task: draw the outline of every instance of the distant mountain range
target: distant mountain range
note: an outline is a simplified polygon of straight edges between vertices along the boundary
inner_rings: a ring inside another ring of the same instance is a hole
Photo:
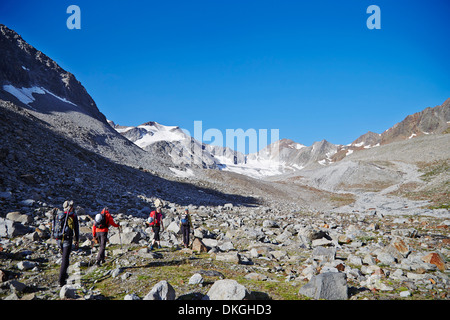
[[[324,140],[314,143],[310,146],[306,146],[288,139],[279,140],[267,146],[258,152],[246,155],[228,148],[203,144],[186,134],[183,130],[176,126],[165,126],[155,122],[148,122],[136,127],[129,127],[117,125],[113,121],[108,121],[110,125],[126,138],[148,152],[162,154],[178,165],[189,167],[193,164],[201,164],[199,167],[225,170],[247,175],[257,178],[328,165],[340,161],[354,152],[372,148],[398,141],[411,139],[424,135],[445,133],[448,129],[450,122],[450,97],[442,105],[424,110],[408,116],[402,121],[380,134],[372,132],[367,132],[348,145],[336,145]],[[193,150],[202,150],[201,158]]]

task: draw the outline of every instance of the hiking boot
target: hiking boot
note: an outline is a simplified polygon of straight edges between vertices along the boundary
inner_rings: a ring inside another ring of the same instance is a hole
[[[67,284],[67,279],[69,278],[68,274],[65,274],[62,279],[59,280],[59,286],[62,287]]]

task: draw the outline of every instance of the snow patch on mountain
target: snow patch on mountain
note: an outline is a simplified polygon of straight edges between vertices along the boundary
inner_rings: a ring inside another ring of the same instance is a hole
[[[180,141],[188,138],[186,134],[178,127],[174,126],[165,126],[160,124],[156,122],[151,123],[153,124],[141,125],[137,128],[144,129],[147,133],[143,135],[141,139],[136,140],[134,143],[140,147],[143,148],[156,142],[161,141],[167,141],[169,142]]]
[[[219,163],[220,163],[219,167],[221,170],[228,171],[241,174],[255,178],[259,179],[264,177],[282,174],[286,171],[286,166],[279,162],[271,160],[258,158],[252,159],[246,158],[246,162],[242,162],[234,163],[231,159],[224,156],[215,156]]]
[[[175,175],[176,176],[182,178],[187,178],[195,176],[195,175],[192,169],[187,168],[185,171],[175,168],[170,167],[169,170],[173,172]]]
[[[309,147],[288,139],[284,139],[276,141],[255,153],[249,154],[244,154],[226,147],[212,145],[201,143],[176,126],[167,126],[153,121],[134,127],[116,125],[108,119],[109,124],[125,137],[144,150],[168,158],[176,165],[178,169],[170,168],[170,171],[179,177],[188,177],[192,174],[188,171],[184,171],[178,168],[207,168],[233,172],[259,179],[267,177],[301,170],[318,164],[327,165],[333,162],[332,157],[336,152],[338,147],[324,140],[316,143]]]
[[[35,86],[28,88],[24,87],[20,88],[15,87],[11,85],[3,85],[3,89],[14,96],[20,101],[28,106],[32,108],[30,104],[35,101],[33,94],[49,94],[61,101],[67,103],[77,106],[77,105],[70,101],[64,98],[60,97],[46,89],[42,87]]]

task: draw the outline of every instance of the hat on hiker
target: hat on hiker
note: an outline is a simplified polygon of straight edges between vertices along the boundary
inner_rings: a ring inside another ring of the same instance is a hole
[[[160,199],[156,199],[154,202],[154,205],[156,208],[164,206],[163,205],[163,204],[161,200]]]
[[[73,208],[73,204],[74,204],[73,200],[66,200],[63,204],[63,208],[65,211],[70,208]]]

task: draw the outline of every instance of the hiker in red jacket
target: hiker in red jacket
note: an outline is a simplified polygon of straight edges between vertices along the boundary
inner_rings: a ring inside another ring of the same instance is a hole
[[[163,218],[163,217],[160,206],[156,210],[151,212],[147,222],[152,228],[154,235],[151,245],[150,250],[154,249],[155,243],[158,247],[156,248],[161,248],[160,241],[160,231],[164,231]]]
[[[110,213],[109,212],[108,208],[105,207],[101,212],[95,216],[95,221],[92,230],[93,237],[96,238],[99,244],[100,245],[96,263],[98,266],[105,262],[105,250],[107,239],[108,229],[110,225],[119,228],[120,232],[120,226],[115,223]]]

